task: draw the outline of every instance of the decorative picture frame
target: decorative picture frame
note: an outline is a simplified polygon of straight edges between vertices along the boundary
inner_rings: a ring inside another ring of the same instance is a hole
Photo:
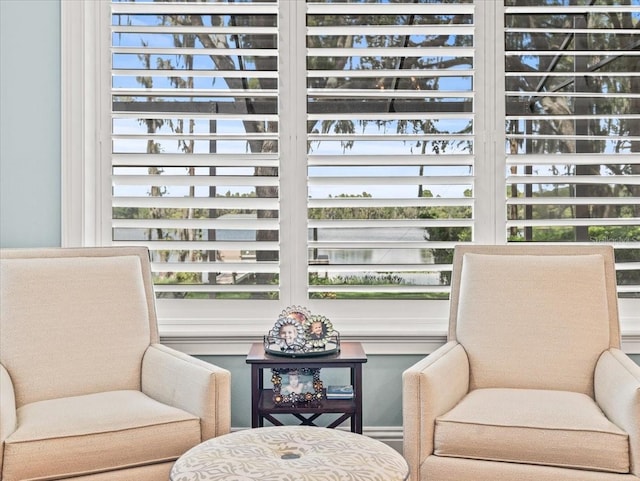
[[[296,351],[304,348],[306,341],[304,326],[305,325],[301,323],[294,317],[281,317],[276,321],[269,335],[275,340],[282,350],[289,350]]]
[[[281,312],[280,316],[274,325],[263,338],[264,351],[272,355],[291,357],[308,357],[334,354],[340,351],[340,333],[334,329],[332,324],[326,316],[314,315],[305,307],[292,305],[286,308]]]
[[[309,345],[313,348],[320,348],[325,347],[335,333],[333,326],[330,320],[324,316],[318,315],[311,315],[304,324],[304,330],[306,342]]]
[[[296,320],[303,325],[311,315],[311,312],[307,308],[300,306],[290,306],[284,309],[280,315],[280,318],[291,318]]]
[[[310,403],[323,399],[323,383],[320,378],[320,368],[273,368],[271,381],[273,385],[273,402],[277,405],[289,405],[301,403]]]

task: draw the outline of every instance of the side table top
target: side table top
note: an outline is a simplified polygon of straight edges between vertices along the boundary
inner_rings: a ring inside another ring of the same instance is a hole
[[[297,363],[326,363],[363,362],[367,362],[367,357],[360,342],[341,342],[339,352],[326,355],[322,355],[306,357],[296,357],[282,356],[270,354],[265,351],[263,343],[253,343],[245,361],[250,364],[255,363],[287,363],[295,361]]]

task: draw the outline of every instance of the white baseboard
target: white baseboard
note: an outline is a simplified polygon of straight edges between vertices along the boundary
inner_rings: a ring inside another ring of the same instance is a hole
[[[384,426],[380,427],[363,427],[363,435],[376,439],[388,445],[397,451],[402,454],[403,450],[403,430],[402,426]]]

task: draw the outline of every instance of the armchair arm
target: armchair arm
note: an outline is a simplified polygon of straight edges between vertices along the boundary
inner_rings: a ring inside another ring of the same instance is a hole
[[[201,418],[201,430],[202,440],[229,433],[231,424],[230,372],[224,369],[160,344],[153,344],[146,350],[142,364],[142,391],[149,396],[161,402],[180,408]]]
[[[433,446],[435,419],[451,409],[461,400],[468,391],[469,385],[469,364],[467,355],[462,345],[454,341],[450,341],[403,372],[403,397],[404,455],[409,465],[412,479],[419,479],[419,467],[427,456],[433,453]]]
[[[629,435],[631,472],[636,476],[640,476],[640,367],[619,349],[611,348],[601,355],[596,365],[594,381],[595,399],[598,404],[610,421],[626,431]]]
[[[0,479],[2,476],[2,466],[4,454],[4,442],[7,437],[14,432],[17,426],[17,417],[15,395],[13,384],[11,379],[5,367],[0,364]]]

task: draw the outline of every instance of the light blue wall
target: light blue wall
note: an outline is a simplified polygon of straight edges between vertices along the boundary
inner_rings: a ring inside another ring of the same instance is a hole
[[[60,2],[51,0],[0,0],[0,234],[0,247],[30,247],[59,246],[61,235],[60,220],[61,214],[60,81]]]

